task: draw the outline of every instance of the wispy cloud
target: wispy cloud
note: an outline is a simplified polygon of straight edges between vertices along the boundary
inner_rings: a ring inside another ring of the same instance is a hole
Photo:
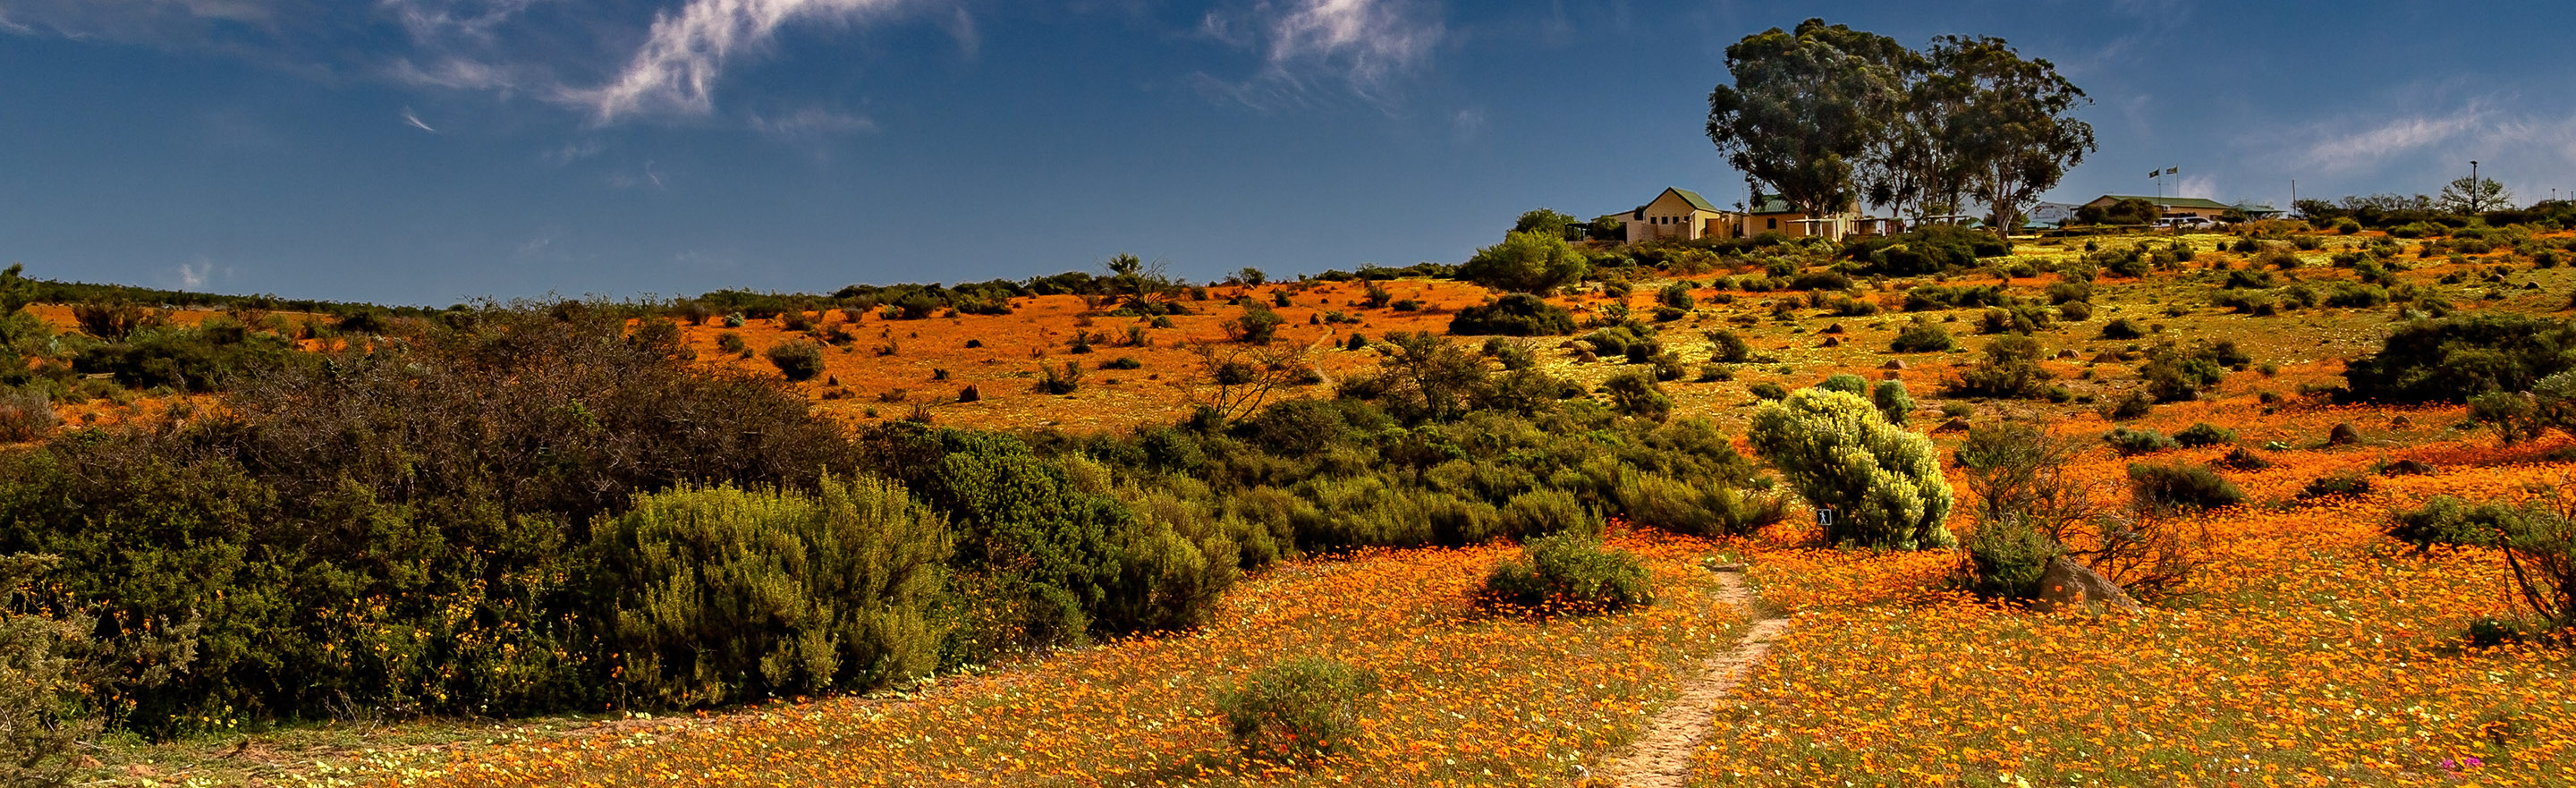
[[[430,126],[420,119],[412,109],[405,107],[401,114],[405,124],[433,134],[440,133],[437,129]]]
[[[538,156],[542,161],[559,167],[597,155],[605,150],[605,144],[596,139],[584,139],[545,151]]]
[[[1223,43],[1262,52],[1264,67],[1256,76],[1240,82],[1208,81],[1221,92],[1255,107],[1306,100],[1319,80],[1337,81],[1358,97],[1379,104],[1391,103],[1396,80],[1421,67],[1447,34],[1428,6],[1416,0],[1291,0],[1287,3],[1259,2],[1246,15],[1212,11],[1201,20],[1200,34]]]
[[[2307,148],[2304,159],[2307,164],[2329,173],[2349,171],[2373,166],[2394,158],[2459,139],[2487,125],[2491,113],[2472,105],[2460,111],[2448,113],[2407,115],[2365,129],[2335,128],[2334,123],[2320,129],[2321,136]]]
[[[214,268],[211,260],[201,257],[193,262],[183,262],[176,267],[175,278],[181,290],[189,291],[202,290],[208,283]]]
[[[862,116],[844,114],[816,108],[807,108],[782,116],[772,117],[755,114],[750,117],[750,125],[755,131],[775,139],[794,141],[811,140],[877,131],[878,126],[872,119]]]
[[[716,84],[727,63],[743,52],[766,45],[783,25],[799,20],[833,20],[849,22],[896,8],[906,0],[691,0],[675,14],[657,15],[646,41],[614,79],[596,88],[569,88],[557,93],[560,100],[588,108],[598,122],[606,123],[624,116],[656,112],[699,115],[711,113]]]

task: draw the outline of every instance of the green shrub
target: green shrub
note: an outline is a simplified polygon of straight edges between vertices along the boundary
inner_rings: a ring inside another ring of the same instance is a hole
[[[2312,499],[2332,497],[2349,497],[2369,494],[2373,486],[2367,477],[2356,474],[2333,474],[2313,479],[2304,486],[2297,496],[2302,499]]]
[[[2048,373],[2038,364],[2042,349],[2036,340],[2025,336],[2003,336],[1990,341],[1978,363],[1963,371],[1948,386],[1946,392],[1949,396],[2009,398],[2029,398],[2045,396],[2048,392]]]
[[[1870,386],[1866,379],[1852,373],[1837,373],[1816,384],[1815,388],[1860,396],[1867,396]]]
[[[2019,516],[2004,516],[1981,520],[1965,546],[1969,560],[1971,590],[1983,597],[2002,599],[2031,599],[2039,595],[2041,581],[2051,560],[2062,554],[2062,548],[2049,535],[2030,525],[2027,519]]]
[[[2124,427],[2105,432],[2101,439],[2121,454],[2127,456],[2165,451],[2176,447],[2176,441],[2153,429],[2132,430]]]
[[[685,486],[640,497],[626,513],[593,524],[592,549],[598,551],[596,585],[608,598],[609,631],[622,660],[620,679],[636,693],[675,706],[704,706],[786,696],[867,690],[926,673],[936,666],[941,632],[934,620],[951,541],[944,519],[914,502],[901,487],[882,479],[824,479],[817,494]]]
[[[1638,372],[1625,372],[1607,379],[1602,386],[1619,412],[1661,423],[1669,418],[1674,407],[1671,399],[1662,389],[1654,376]]]
[[[2521,522],[2522,509],[2496,501],[2474,503],[2447,495],[2433,497],[2416,509],[2396,512],[2387,531],[2390,536],[2419,548],[2441,545],[2492,547]]]
[[[1706,332],[1706,336],[1711,344],[1711,360],[1720,363],[1741,363],[1747,360],[1750,354],[1750,347],[1741,337],[1730,331],[1719,329]]]
[[[1947,330],[1938,325],[1918,318],[1901,329],[1891,343],[1891,351],[1902,353],[1940,352],[1950,350],[1955,344],[1953,337]]]
[[[774,345],[766,351],[767,358],[791,381],[803,381],[810,380],[820,375],[824,368],[823,348],[818,344],[800,339]]]
[[[2102,325],[2098,337],[2108,340],[2132,340],[2146,337],[2149,332],[2148,327],[2132,318],[2117,318]]]
[[[2173,436],[2174,441],[2181,446],[2195,448],[2233,443],[2237,437],[2235,431],[2203,423],[2196,423]]]
[[[1770,381],[1759,381],[1748,386],[1748,392],[1759,399],[1766,400],[1780,400],[1788,396],[1788,390],[1776,382]]]
[[[1267,344],[1272,341],[1279,326],[1284,323],[1284,319],[1271,308],[1255,302],[1246,302],[1243,314],[1225,322],[1222,327],[1233,341],[1248,344]],[[1284,290],[1278,294],[1284,299]]]
[[[1915,408],[1915,403],[1901,380],[1881,380],[1872,391],[1872,402],[1881,412],[1884,418],[1891,424],[1902,426],[1908,423],[1911,411]]]
[[[1485,304],[1463,308],[1453,318],[1448,331],[1453,335],[1553,336],[1573,333],[1575,328],[1571,315],[1565,310],[1529,293],[1510,293]]]
[[[1673,282],[1658,290],[1658,303],[1664,307],[1680,310],[1688,310],[1696,307],[1696,301],[1691,291],[1691,286],[1685,282]]]
[[[55,556],[0,555],[0,599],[12,603],[0,607],[0,733],[0,786],[66,786],[73,781],[85,742],[101,730],[102,722],[86,684],[93,674],[84,664],[94,647],[91,634],[97,623],[84,614],[42,615],[39,601],[27,598],[43,572],[55,562]]]
[[[1039,366],[1040,377],[1034,388],[1038,392],[1051,395],[1067,395],[1078,391],[1082,383],[1083,371],[1076,361],[1066,361],[1059,367],[1052,367],[1042,362]]]
[[[1521,556],[1496,564],[1483,583],[1483,598],[1487,603],[1551,612],[1612,612],[1653,603],[1648,572],[1640,559],[1624,550],[1606,549],[1595,534],[1567,531],[1526,541]]]
[[[1308,764],[1348,748],[1378,684],[1375,673],[1338,660],[1310,656],[1288,658],[1259,670],[1215,694],[1214,703],[1227,722],[1230,737],[1248,758],[1293,764]]]
[[[1514,538],[1529,539],[1567,531],[1597,533],[1601,527],[1601,518],[1570,491],[1554,489],[1537,489],[1512,496],[1498,511],[1498,525],[1501,532]]]
[[[1924,549],[1951,546],[1956,542],[1943,525],[1952,504],[1952,495],[1930,439],[1888,423],[1873,404],[1857,396],[1807,388],[1790,394],[1782,403],[1764,405],[1752,420],[1751,439],[1757,450],[1783,472],[1792,487],[1813,504],[1836,515],[1823,534],[1828,543],[1899,549]]]
[[[2406,403],[2440,402],[2461,403],[2479,394],[2495,391],[2522,392],[2543,378],[2569,368],[2576,360],[2576,330],[2563,323],[2504,313],[2483,313],[2405,324],[2385,339],[2381,351],[2347,363],[2345,400]]]
[[[1719,481],[1691,483],[1653,472],[1631,472],[1621,475],[1615,498],[1622,511],[1633,521],[1641,525],[1684,534],[1704,536],[1744,536],[1782,519],[1786,514],[1781,502],[1771,495],[1741,490]]]
[[[15,443],[35,440],[50,435],[61,424],[61,420],[53,408],[50,398],[42,391],[32,390],[0,391],[0,443]]]
[[[2190,508],[2205,509],[2236,505],[2244,502],[2245,496],[2235,485],[2202,466],[2182,464],[2163,465],[2132,463],[2127,470],[2133,494],[2142,505],[2158,509]]]

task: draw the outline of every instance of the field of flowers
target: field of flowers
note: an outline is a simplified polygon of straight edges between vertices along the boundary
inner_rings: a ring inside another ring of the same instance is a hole
[[[2576,476],[2576,465],[2535,462],[2550,446],[2499,450],[2477,437],[2412,448],[2277,452],[2272,470],[2231,475],[2257,504],[2207,516],[2214,563],[2187,594],[2129,615],[2038,614],[1998,608],[1942,589],[1954,557],[1928,554],[1876,555],[1813,549],[1766,550],[1755,567],[1766,601],[1796,615],[1800,625],[1719,713],[1713,737],[1696,759],[1696,785],[2576,785],[2576,657],[2564,648],[2527,644],[2472,648],[2462,634],[2473,618],[2511,613],[2502,560],[2482,548],[2414,554],[2381,533],[2390,511],[2440,493],[2479,499],[2516,496],[2527,483],[2558,484]],[[2383,458],[2412,458],[2435,465],[2433,474],[2374,479],[2371,494],[2293,503],[2300,486],[2323,474],[2362,471]],[[2115,475],[2122,464],[2104,455],[2082,472]]]
[[[1700,540],[1633,533],[1611,541],[1648,559],[1660,602],[1637,611],[1604,617],[1547,619],[1483,613],[1469,599],[1487,570],[1515,547],[1382,551],[1342,559],[1292,563],[1246,581],[1202,632],[1109,644],[979,676],[947,680],[904,696],[782,704],[651,734],[538,740],[457,751],[449,762],[397,764],[380,780],[410,786],[633,785],[1069,785],[1522,785],[1572,782],[1575,767],[1636,736],[1653,707],[1672,694],[1680,671],[1733,642],[1740,621],[1714,599],[1715,581],[1699,564],[1720,546]],[[1287,656],[1333,656],[1377,672],[1382,686],[1350,752],[1304,772],[1247,760],[1235,751],[1209,696],[1233,678]]]

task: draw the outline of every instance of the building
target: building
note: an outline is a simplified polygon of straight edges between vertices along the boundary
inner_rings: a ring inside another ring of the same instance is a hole
[[[1742,216],[1736,237],[1752,237],[1767,232],[1777,232],[1793,238],[1818,237],[1838,239],[1853,235],[1865,235],[1896,231],[1893,220],[1870,219],[1854,208],[1822,216],[1812,216],[1794,207],[1779,195],[1756,194],[1752,210]]]
[[[2284,212],[2267,204],[2261,204],[2245,201],[2236,204],[2232,207],[2244,214],[2250,220],[2263,220],[2280,218]]]
[[[1748,238],[1771,232],[1794,238],[1818,236],[1837,239],[1853,235],[1864,235],[1902,231],[1896,220],[1869,219],[1855,209],[1816,218],[1794,208],[1778,195],[1755,195],[1754,210],[1744,213],[1720,210],[1696,192],[1669,187],[1654,200],[1629,212],[1622,220],[1628,244],[1657,240],[1680,240]]]
[[[2085,207],[2106,208],[2115,203],[2127,200],[2142,200],[2157,206],[2165,218],[2172,218],[2186,216],[2197,216],[2214,222],[2223,220],[2228,212],[2237,210],[2234,206],[2203,198],[2133,196],[2129,195],[2106,195],[2085,204]]]
[[[1626,242],[1634,244],[1655,240],[1694,240],[1707,237],[1725,238],[1732,237],[1734,214],[1720,210],[1696,192],[1668,187],[1652,201],[1633,210],[1623,220]]]
[[[2033,227],[2053,229],[2073,221],[2075,211],[2079,206],[2067,203],[2039,202],[2031,207],[2026,214],[2025,227]]]

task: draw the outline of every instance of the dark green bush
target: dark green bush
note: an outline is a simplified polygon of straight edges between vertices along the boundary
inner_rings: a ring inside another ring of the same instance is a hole
[[[2102,440],[2123,455],[2128,456],[2171,450],[2177,446],[2176,441],[2153,429],[2132,430],[2121,426],[2103,434]]]
[[[2127,468],[2133,494],[2146,507],[2161,509],[2186,508],[2207,509],[2236,505],[2244,502],[2245,496],[2235,485],[2203,466],[2181,464],[2165,465],[2134,463]]]
[[[2042,350],[2037,341],[2027,336],[2006,335],[1989,342],[1978,363],[1963,371],[1948,385],[1946,392],[1949,396],[2010,398],[2034,398],[2046,395],[2049,375],[2039,363]]]
[[[729,486],[682,487],[639,497],[628,511],[593,525],[591,541],[599,570],[591,579],[605,598],[621,681],[635,692],[672,706],[701,706],[838,691],[865,691],[936,668],[941,630],[934,617],[951,540],[944,518],[916,504],[900,486],[879,479],[824,479],[815,495],[789,491],[747,491]]]
[[[1618,505],[1635,523],[1678,533],[1706,536],[1746,536],[1785,517],[1785,507],[1775,496],[1742,490],[1720,482],[1694,484],[1658,473],[1634,472],[1622,475],[1617,492]]]
[[[1338,660],[1313,656],[1289,658],[1252,673],[1239,682],[1214,694],[1214,703],[1227,722],[1230,736],[1248,758],[1294,764],[1309,764],[1349,747],[1379,683],[1374,673]]]
[[[1711,360],[1720,363],[1741,363],[1747,360],[1750,354],[1750,347],[1741,337],[1730,331],[1719,329],[1708,331],[1705,335],[1711,343]]]
[[[2099,332],[2099,337],[2108,340],[2131,340],[2146,337],[2149,332],[2147,326],[2131,318],[2118,318],[2104,324]]]
[[[824,368],[823,348],[815,343],[803,340],[792,340],[771,346],[766,352],[768,359],[791,381],[803,381],[810,380],[820,375]]]
[[[2430,499],[2416,509],[2396,512],[2388,529],[2389,536],[2420,548],[2442,545],[2491,547],[2521,522],[2522,512],[2519,508],[2500,502],[2471,502],[2443,494]]]
[[[1770,381],[1759,381],[1748,386],[1748,392],[1759,399],[1768,400],[1779,400],[1785,398],[1788,394],[1788,390],[1776,382]]]
[[[1950,350],[1956,344],[1950,333],[1939,325],[1918,319],[1901,328],[1891,344],[1893,352],[1908,353],[1938,352]]]
[[[1449,334],[1464,336],[1473,335],[1548,336],[1569,334],[1576,330],[1571,315],[1565,310],[1529,293],[1510,293],[1485,304],[1463,308],[1454,316],[1449,328]]]
[[[2218,427],[2204,423],[2196,423],[2172,436],[2175,442],[2182,446],[2195,448],[2233,443],[2238,435],[2232,430]]]
[[[1653,603],[1648,572],[1640,559],[1625,551],[1605,548],[1596,534],[1568,531],[1525,541],[1522,556],[1496,564],[1484,581],[1483,596],[1487,603],[1552,612],[1613,612]]]
[[[2047,534],[2031,526],[2025,518],[2016,515],[1982,519],[1966,545],[1971,570],[1970,579],[1971,590],[1983,597],[1999,599],[2031,599],[2039,595],[2041,579],[2050,563],[2063,549]]]
[[[2348,473],[2327,475],[2313,479],[2304,486],[2297,496],[2302,499],[2310,499],[2367,495],[2372,489],[2372,484],[2366,476]]]
[[[2506,313],[2481,313],[2452,318],[2408,323],[2391,334],[2377,353],[2346,363],[2347,389],[2339,395],[2346,400],[2407,403],[2437,402],[2462,403],[2474,396],[2493,391],[2525,391],[2542,378],[2567,369],[2576,361],[2576,330],[2563,323]]]

